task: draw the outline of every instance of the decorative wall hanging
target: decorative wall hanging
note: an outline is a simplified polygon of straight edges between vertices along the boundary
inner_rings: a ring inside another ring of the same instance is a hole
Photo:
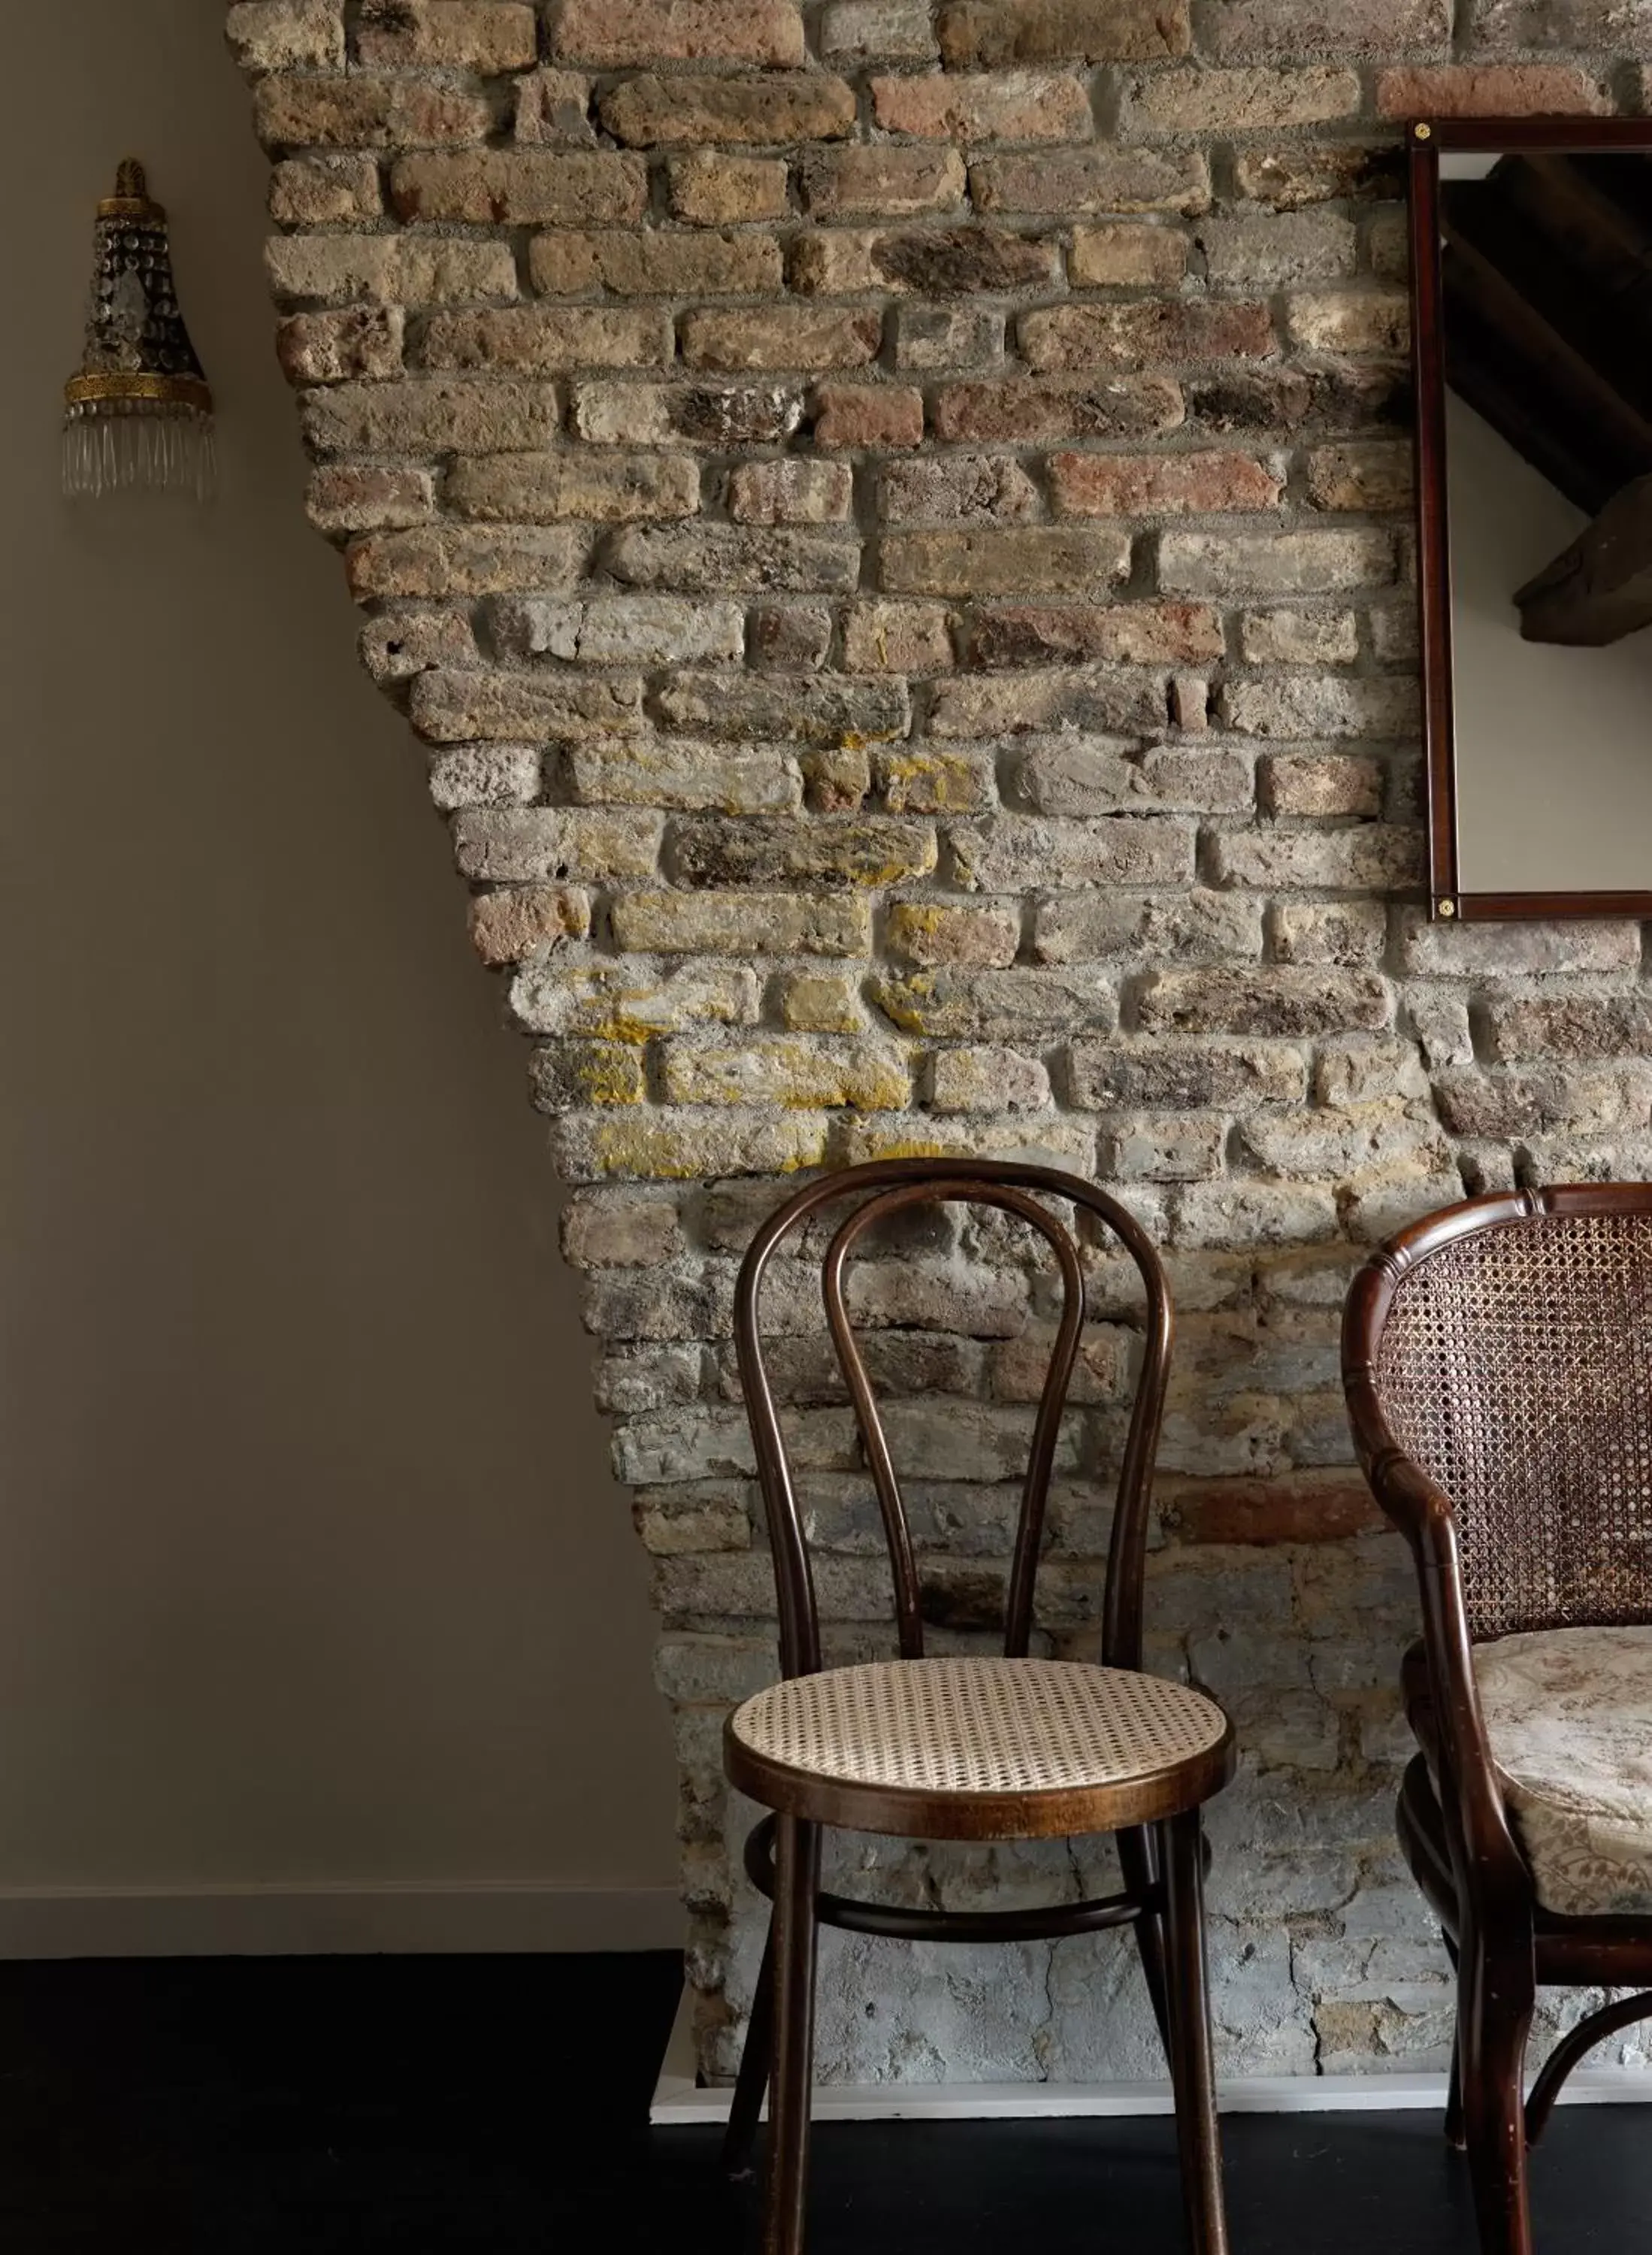
[[[145,485],[181,490],[204,502],[216,480],[212,397],[178,306],[164,207],[149,198],[143,165],[129,158],[118,167],[116,193],[97,205],[93,282],[81,370],[66,384],[62,467],[66,494],[94,497],[121,486]]]

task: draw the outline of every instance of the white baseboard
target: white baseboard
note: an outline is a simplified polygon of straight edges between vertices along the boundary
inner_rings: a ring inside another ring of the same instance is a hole
[[[73,1888],[0,1893],[0,1959],[332,1954],[552,1953],[681,1949],[685,1927],[680,1898],[674,1887],[614,1889],[482,1884],[433,1888],[418,1885],[260,1886],[161,1889]]]
[[[816,2122],[1138,2117],[1170,2114],[1172,2104],[1168,2081],[1142,2082],[840,2085],[816,2089],[811,2114]],[[1443,2074],[1395,2074],[1227,2077],[1220,2082],[1219,2101],[1223,2112],[1318,2113],[1445,2108],[1445,2078]],[[665,2052],[649,2118],[654,2126],[714,2125],[727,2121],[731,2095],[728,2088],[706,2089],[696,2085],[685,1992]],[[1623,2068],[1578,2070],[1562,2090],[1561,2104],[1652,2102],[1652,2076]]]

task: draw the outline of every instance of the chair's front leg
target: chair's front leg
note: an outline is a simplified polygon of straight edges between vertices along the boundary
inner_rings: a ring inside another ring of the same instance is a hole
[[[1482,2255],[1533,2255],[1527,2188],[1527,2147],[1522,2083],[1526,2044],[1534,2000],[1529,1959],[1520,1954],[1513,1963],[1501,1963],[1466,1935],[1459,1970],[1459,2053],[1464,2128]]]
[[[1208,2008],[1202,1889],[1202,1841],[1199,1811],[1179,1813],[1159,1825],[1160,1858],[1166,1894],[1169,2004],[1172,2032],[1171,2064],[1185,2214],[1194,2255],[1227,2255],[1227,2241]]]
[[[1169,2015],[1165,1972],[1164,1921],[1157,1908],[1144,1909],[1135,1923],[1135,1935],[1151,2006],[1168,2064],[1172,2048],[1172,2031]],[[1121,1875],[1128,1891],[1141,1899],[1151,1895],[1159,1883],[1152,1847],[1153,1834],[1147,1827],[1126,1829],[1116,1836]]]
[[[772,1933],[775,1969],[776,2055],[771,2090],[771,2120],[765,2240],[766,2255],[803,2255],[810,2123],[820,1830],[815,1823],[781,1815],[777,1827],[777,1870]]]
[[[723,2168],[731,2179],[748,2176],[763,2104],[769,2087],[775,2045],[774,1970],[774,1918],[771,1913],[722,2148]]]

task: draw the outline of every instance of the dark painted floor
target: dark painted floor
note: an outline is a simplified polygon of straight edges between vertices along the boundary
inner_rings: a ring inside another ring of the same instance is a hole
[[[676,1999],[674,1961],[655,1958],[244,1961],[0,1965],[0,2247],[7,2255],[162,2250],[165,2255],[439,2255],[460,2248],[504,2255],[743,2255],[752,2241],[754,2200],[720,2183],[714,2132],[646,2130],[645,2105]],[[1183,2255],[1170,2124],[828,2125],[817,2133],[812,2255],[975,2255],[1039,2247]],[[1472,2255],[1466,2183],[1430,2116],[1234,2118],[1227,2129],[1234,2255]],[[1646,2248],[1652,2230],[1652,2140],[1643,2109],[1617,2106],[1563,2112],[1535,2164],[1538,2255]]]

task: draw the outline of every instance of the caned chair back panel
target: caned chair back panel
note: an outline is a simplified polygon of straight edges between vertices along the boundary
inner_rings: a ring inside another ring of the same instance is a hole
[[[1086,1319],[1085,1280],[1079,1240],[1048,1202],[1059,1200],[1088,1215],[1132,1258],[1145,1294],[1145,1339],[1133,1394],[1109,1549],[1103,1611],[1102,1658],[1112,1666],[1134,1668],[1140,1663],[1142,1586],[1152,1465],[1161,1423],[1173,1324],[1163,1268],[1146,1233],[1123,1207],[1093,1185],[1058,1170],[1009,1162],[913,1159],[872,1163],[819,1178],[786,1201],[757,1232],[742,1264],[736,1291],[735,1325],[740,1375],[753,1436],[776,1574],[783,1670],[787,1676],[813,1673],[823,1664],[809,1549],[762,1345],[762,1294],[769,1263],[778,1248],[825,1206],[842,1203],[849,1208],[824,1254],[820,1280],[828,1331],[848,1390],[877,1499],[893,1579],[894,1607],[902,1657],[922,1657],[924,1648],[919,1579],[901,1486],[847,1304],[846,1281],[851,1254],[869,1230],[914,1207],[949,1202],[986,1207],[1016,1217],[1043,1238],[1060,1280],[1060,1312],[1032,1433],[1009,1573],[1003,1649],[1009,1657],[1027,1654],[1051,1471]]]
[[[1539,1628],[1652,1621],[1652,1185],[1614,1185],[1531,1192],[1442,1214],[1384,1257],[1396,1272],[1372,1359],[1375,1394],[1394,1441],[1449,1499],[1454,1514],[1470,1633],[1476,1640]]]

